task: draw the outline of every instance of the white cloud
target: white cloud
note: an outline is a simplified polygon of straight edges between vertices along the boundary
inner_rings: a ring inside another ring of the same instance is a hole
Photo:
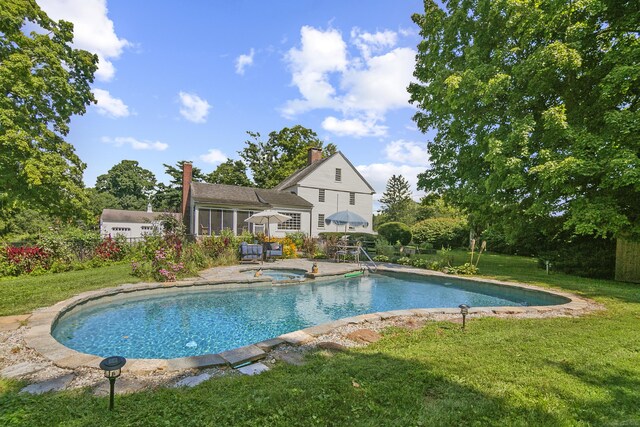
[[[150,141],[144,140],[142,141],[132,137],[118,137],[114,138],[106,137],[102,137],[102,142],[107,143],[113,145],[117,147],[121,147],[125,145],[129,145],[132,149],[137,150],[147,150],[162,151],[166,150],[169,146],[168,144],[157,141]]]
[[[301,30],[301,44],[299,48],[293,48],[284,56],[292,75],[292,84],[298,88],[302,98],[287,101],[281,111],[284,117],[291,118],[298,114],[315,109],[329,109],[342,113],[343,117],[328,116],[323,123],[325,129],[338,135],[380,136],[386,134],[386,127],[379,124],[385,120],[385,115],[390,109],[411,108],[406,88],[412,80],[415,67],[415,50],[405,47],[396,47],[398,36],[395,32],[388,30],[371,33],[355,28],[351,31],[350,44],[356,48],[351,55],[341,33],[334,29],[324,31],[304,25]]]
[[[244,54],[240,55],[236,60],[236,73],[244,76],[245,68],[252,65],[253,65],[253,60],[255,52],[252,47],[248,55]]]
[[[181,105],[180,114],[189,121],[196,123],[204,123],[211,107],[207,101],[199,97],[197,94],[187,93],[180,91],[179,96]]]
[[[339,136],[351,136],[359,138],[359,137],[372,136],[382,136],[386,135],[387,127],[376,124],[375,120],[347,119],[341,120],[331,116],[329,116],[323,120],[322,125],[323,129]]]
[[[224,153],[217,149],[210,149],[206,154],[200,155],[200,159],[205,162],[211,164],[216,164],[225,162],[227,160],[227,156]]]
[[[291,48],[284,57],[292,73],[292,83],[298,87],[303,99],[289,101],[283,109],[283,114],[288,117],[292,116],[298,113],[317,108],[337,107],[334,97],[335,90],[329,80],[329,73],[342,72],[346,70],[348,64],[347,55],[347,47],[340,33],[334,29],[323,31],[304,25],[301,29],[301,48]]]
[[[410,184],[413,199],[417,201],[425,194],[421,191],[417,191],[417,175],[425,171],[427,167],[421,166],[402,165],[389,162],[384,163],[375,163],[367,165],[360,165],[355,167],[372,186],[376,192],[374,199],[377,204],[385,190],[388,181],[392,175],[402,175]]]
[[[342,87],[346,92],[343,101],[343,108],[347,111],[362,111],[372,116],[383,116],[388,110],[411,107],[408,101],[409,97],[406,88],[412,80],[415,66],[415,51],[408,48],[397,48],[385,54],[372,57],[366,61],[366,69],[353,69],[344,74],[342,81]]]
[[[130,42],[123,38],[119,38],[115,32],[113,23],[108,17],[108,12],[106,0],[39,0],[38,3],[48,16],[55,20],[63,19],[74,24],[74,47],[86,50],[99,56],[99,67],[95,75],[99,80],[108,81],[115,76],[115,68],[110,60],[118,58],[125,47],[131,46]]]
[[[372,53],[376,53],[388,48],[394,47],[397,42],[397,33],[389,30],[374,33],[364,32],[355,26],[351,32],[352,43],[360,50],[364,58],[366,59],[370,58]]]
[[[429,157],[426,143],[421,143],[410,141],[400,140],[396,140],[387,145],[384,150],[387,159],[393,162],[407,164],[424,166],[425,168],[429,163]]]
[[[96,107],[99,114],[114,118],[126,117],[130,115],[130,113],[127,105],[120,99],[112,97],[108,91],[101,89],[93,89],[93,92],[97,101]]]

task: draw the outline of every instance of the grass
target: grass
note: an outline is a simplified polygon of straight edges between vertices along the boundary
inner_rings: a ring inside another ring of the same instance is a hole
[[[573,291],[603,303],[608,310],[577,318],[560,318],[524,320],[485,318],[470,321],[464,333],[456,323],[432,322],[419,330],[389,329],[381,341],[368,347],[328,357],[320,353],[310,356],[305,367],[278,365],[270,371],[255,377],[230,377],[208,381],[192,389],[162,389],[118,397],[114,413],[106,411],[107,399],[94,397],[86,390],[32,396],[19,394],[20,382],[0,380],[0,425],[26,425],[30,426],[171,425],[191,426],[214,425],[280,426],[301,425],[415,426],[422,425],[532,426],[640,425],[640,286],[557,274],[546,275],[532,259],[483,254],[480,264],[481,274],[502,279],[516,280]]]
[[[130,265],[126,263],[84,270],[36,276],[26,276],[14,278],[0,279],[0,316],[28,313],[37,308],[49,306],[66,299],[76,294],[86,291],[115,286],[122,284],[139,282],[141,280],[130,275],[131,269]]]

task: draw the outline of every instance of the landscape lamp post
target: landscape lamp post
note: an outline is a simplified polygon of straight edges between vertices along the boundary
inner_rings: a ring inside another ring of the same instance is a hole
[[[465,304],[461,304],[460,306],[459,304],[460,311],[462,315],[463,319],[462,327],[463,331],[465,329],[466,321],[466,316],[470,307],[469,306]]]
[[[121,375],[121,369],[126,363],[126,358],[119,356],[111,356],[101,361],[99,366],[104,372],[105,377],[109,379],[110,385],[110,397],[109,410],[113,410],[114,404],[114,388],[116,379]]]

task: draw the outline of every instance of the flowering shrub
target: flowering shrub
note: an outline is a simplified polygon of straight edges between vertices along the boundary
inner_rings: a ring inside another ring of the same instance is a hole
[[[50,257],[43,249],[37,246],[32,246],[18,247],[6,246],[3,251],[4,254],[5,274],[10,275],[17,275],[34,272],[36,270],[45,270],[49,268],[50,264]]]
[[[99,244],[95,250],[95,255],[103,260],[116,260],[120,259],[120,255],[121,249],[113,238],[109,235]]]

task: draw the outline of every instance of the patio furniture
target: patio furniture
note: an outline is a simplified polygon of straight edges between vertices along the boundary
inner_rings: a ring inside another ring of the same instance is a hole
[[[276,257],[282,257],[283,255],[283,251],[282,246],[280,243],[274,242],[269,242],[265,243],[265,251],[266,259],[272,259]]]
[[[263,247],[259,244],[249,244],[246,242],[242,242],[239,247],[240,249],[240,261],[245,262],[249,261],[252,262],[256,262],[262,259],[263,251]]]

